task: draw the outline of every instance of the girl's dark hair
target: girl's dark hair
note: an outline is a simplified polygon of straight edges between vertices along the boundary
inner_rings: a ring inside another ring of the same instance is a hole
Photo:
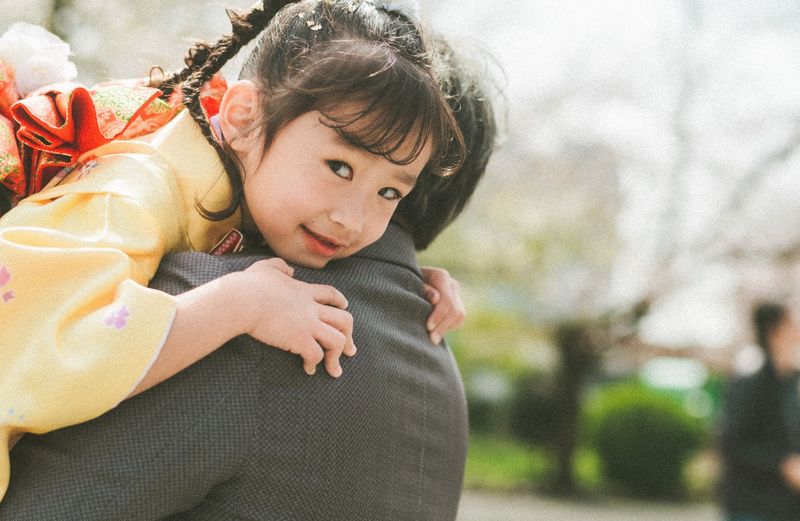
[[[771,302],[765,302],[758,305],[753,309],[752,318],[757,344],[769,357],[769,351],[770,347],[769,340],[769,336],[785,317],[787,313],[787,309],[783,305]]]
[[[406,17],[379,9],[364,0],[304,0],[296,3],[266,0],[263,5],[242,16],[229,12],[234,32],[209,46],[198,43],[186,57],[187,68],[157,85],[166,92],[180,82],[186,105],[223,162],[232,186],[233,196],[228,207],[218,212],[201,210],[209,219],[220,220],[231,216],[241,204],[243,196],[241,175],[227,145],[216,141],[199,101],[200,87],[245,45],[264,31],[242,68],[240,78],[252,81],[259,90],[262,120],[252,124],[263,132],[265,154],[278,132],[294,119],[310,111],[320,111],[325,117],[322,121],[333,128],[351,144],[385,157],[396,164],[409,164],[423,152],[427,144],[431,144],[431,157],[420,177],[431,175],[448,175],[458,169],[466,156],[463,137],[433,68],[431,57],[419,26]],[[398,154],[410,138],[410,153]]]

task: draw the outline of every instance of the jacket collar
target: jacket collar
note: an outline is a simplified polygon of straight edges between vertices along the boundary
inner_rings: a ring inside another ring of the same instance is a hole
[[[413,241],[409,233],[399,225],[391,222],[384,234],[379,240],[356,253],[354,257],[391,263],[403,266],[421,275]]]

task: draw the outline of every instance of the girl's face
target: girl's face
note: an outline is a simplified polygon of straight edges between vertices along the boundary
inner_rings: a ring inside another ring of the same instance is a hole
[[[373,154],[350,144],[333,129],[323,123],[325,117],[317,110],[296,118],[278,132],[264,157],[256,147],[239,155],[245,172],[243,214],[246,231],[260,233],[269,247],[280,257],[289,262],[317,269],[324,267],[330,260],[349,256],[381,237],[400,199],[411,190],[430,155],[429,146],[410,164],[397,166],[382,156]],[[399,157],[410,151],[412,139],[408,139],[404,149],[399,150]]]

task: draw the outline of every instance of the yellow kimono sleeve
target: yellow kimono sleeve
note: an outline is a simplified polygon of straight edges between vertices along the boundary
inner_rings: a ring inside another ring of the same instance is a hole
[[[0,219],[0,500],[6,488],[9,474],[7,445],[17,432],[43,432],[88,420],[113,408],[135,388],[159,354],[175,313],[175,298],[146,287],[166,252],[211,248],[239,220],[238,214],[222,222],[209,222],[196,212],[196,200],[213,209],[219,200],[226,205],[230,188],[224,181],[224,169],[189,115],[177,116],[152,144],[136,141],[114,141],[87,154],[70,173],[56,179],[46,189],[26,199]]]
[[[175,297],[146,288],[166,250],[176,249],[186,226],[183,205],[167,166],[152,159],[120,155],[102,159],[93,182],[73,183],[35,199],[24,201],[0,220],[0,443],[18,431],[43,432],[88,420],[114,408],[135,387],[157,357],[175,314]],[[135,182],[120,182],[120,172],[136,172]],[[3,484],[5,450],[0,450],[0,495]]]

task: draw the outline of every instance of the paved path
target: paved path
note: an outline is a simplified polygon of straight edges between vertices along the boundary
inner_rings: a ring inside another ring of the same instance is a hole
[[[606,499],[575,501],[575,502],[534,495],[517,495],[505,496],[466,491],[462,496],[457,521],[653,521],[721,521],[722,517],[714,505],[675,505],[667,503],[650,503],[631,501]]]

